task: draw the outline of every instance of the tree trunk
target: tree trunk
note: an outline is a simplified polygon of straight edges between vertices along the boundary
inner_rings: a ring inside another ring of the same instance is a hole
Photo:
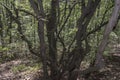
[[[70,74],[69,78],[67,79],[72,80],[77,80],[78,75],[77,71],[75,74],[74,70],[77,69],[79,69],[81,63],[87,53],[83,47],[82,41],[85,40],[86,40],[87,37],[86,32],[87,28],[92,17],[93,17],[97,7],[101,0],[94,0],[96,1],[89,0],[87,4],[87,6],[84,6],[83,4],[82,9],[82,13],[80,18],[78,19],[77,24],[78,30],[76,34],[76,49],[74,54],[73,55],[72,61],[70,61],[74,63],[71,63],[72,67],[68,69],[71,71]],[[85,44],[87,45],[87,43]],[[85,47],[87,48],[87,46]]]
[[[50,66],[50,72],[51,70],[50,78],[51,76],[52,80],[57,80],[58,71],[57,67],[58,69],[57,62],[57,46],[55,32],[57,28],[57,15],[56,17],[57,13],[57,8],[58,0],[52,0],[51,3],[51,7],[50,14],[47,16],[48,20],[47,24],[46,25],[47,30],[47,34],[49,49],[49,53],[48,51],[49,54],[50,64],[49,68]]]
[[[109,22],[106,27],[103,35],[103,38],[98,48],[98,50],[96,56],[95,66],[98,66],[99,68],[103,68],[104,66],[103,56],[102,56],[108,41],[109,36],[112,31],[113,27],[116,26],[118,17],[119,16],[120,8],[120,0],[115,0],[115,4],[111,18],[110,18]]]
[[[42,0],[37,0],[36,2],[32,0],[29,0],[30,3],[34,11],[37,16],[38,20],[38,34],[40,42],[40,54],[43,66],[44,76],[44,80],[48,80],[49,79],[47,67],[47,57],[45,44],[45,40],[44,35],[45,37],[44,32],[44,22],[41,18],[45,19],[44,18],[44,11],[43,7]]]

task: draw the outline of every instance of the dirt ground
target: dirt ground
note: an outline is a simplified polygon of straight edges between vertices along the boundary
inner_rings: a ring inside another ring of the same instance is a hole
[[[24,71],[20,71],[15,73],[12,71],[12,68],[15,66],[17,66],[21,64],[29,65],[30,63],[30,61],[26,60],[14,60],[12,61],[0,64],[0,80],[35,80],[39,79],[37,77],[37,75],[41,75],[43,73],[40,71],[35,72],[33,71],[29,72],[25,70]],[[111,58],[107,58],[106,63],[106,67],[104,71],[100,73],[95,73],[94,75],[90,75],[92,76],[87,80],[120,80],[120,56],[115,56]],[[80,80],[79,78],[78,80]]]
[[[31,65],[30,61],[26,60],[15,60],[1,64],[0,65],[0,80],[34,80],[34,77],[36,77],[36,75],[39,71],[36,72],[27,70],[23,70],[15,72],[14,73],[13,68],[18,66],[22,64],[24,64],[24,65],[29,67],[29,65]]]
[[[107,59],[106,62],[106,67],[104,71],[99,73],[95,73],[94,75],[90,75],[92,76],[87,80],[120,80],[120,56],[114,56],[112,57]]]

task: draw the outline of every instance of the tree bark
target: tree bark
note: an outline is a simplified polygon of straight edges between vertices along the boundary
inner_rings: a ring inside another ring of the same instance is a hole
[[[44,80],[48,80],[49,76],[48,77],[47,63],[47,57],[45,44],[44,31],[44,21],[40,19],[43,18],[44,20],[44,11],[43,7],[42,0],[37,0],[37,2],[33,1],[34,0],[29,0],[30,3],[34,11],[38,18],[38,34],[40,42],[40,54],[43,66],[44,76]]]
[[[47,34],[49,49],[49,53],[48,51],[49,54],[50,64],[49,68],[50,66],[50,72],[51,70],[50,78],[51,76],[52,80],[57,80],[58,71],[57,60],[57,45],[56,41],[57,43],[55,32],[57,28],[57,12],[58,0],[52,0],[51,3],[51,9],[49,15],[47,17],[48,21],[46,25],[47,30]]]

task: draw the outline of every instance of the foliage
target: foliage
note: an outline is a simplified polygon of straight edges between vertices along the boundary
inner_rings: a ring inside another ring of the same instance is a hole
[[[1,0],[0,3],[0,34],[0,52],[6,52],[3,57],[3,60],[8,59],[13,59],[14,57],[20,56],[21,54],[25,57],[27,53],[27,56],[32,53],[34,55],[41,61],[43,68],[44,74],[44,76],[50,77],[51,77],[52,80],[54,76],[59,77],[65,77],[63,74],[68,72],[68,79],[73,80],[71,79],[74,77],[69,75],[74,75],[74,70],[78,69],[78,67],[81,67],[81,63],[85,61],[90,64],[95,62],[96,60],[96,54],[98,53],[99,49],[98,49],[101,41],[102,41],[104,37],[103,33],[104,33],[106,28],[105,28],[111,16],[113,7],[115,3],[111,0],[110,1],[106,0],[75,0],[77,1],[71,0]],[[119,37],[120,29],[118,26],[115,30],[113,30],[111,34],[108,42],[109,44],[105,50],[104,54],[109,55],[112,43],[116,43],[116,45],[119,41]],[[26,65],[19,65],[21,66],[13,67],[13,71],[16,72],[26,69]],[[114,27],[120,25],[119,21]],[[50,76],[48,75],[50,69],[51,73]],[[40,66],[36,64],[36,68],[40,67]],[[17,55],[15,54],[10,54],[13,53],[17,53]]]

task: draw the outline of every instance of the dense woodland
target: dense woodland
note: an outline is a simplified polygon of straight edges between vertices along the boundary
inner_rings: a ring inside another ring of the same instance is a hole
[[[120,51],[120,21],[119,23],[120,15],[120,0],[0,0],[0,80],[120,80]],[[98,77],[102,75],[105,78]],[[8,75],[9,71],[13,71]],[[25,75],[29,75],[26,79]],[[19,74],[22,73],[22,75]]]

